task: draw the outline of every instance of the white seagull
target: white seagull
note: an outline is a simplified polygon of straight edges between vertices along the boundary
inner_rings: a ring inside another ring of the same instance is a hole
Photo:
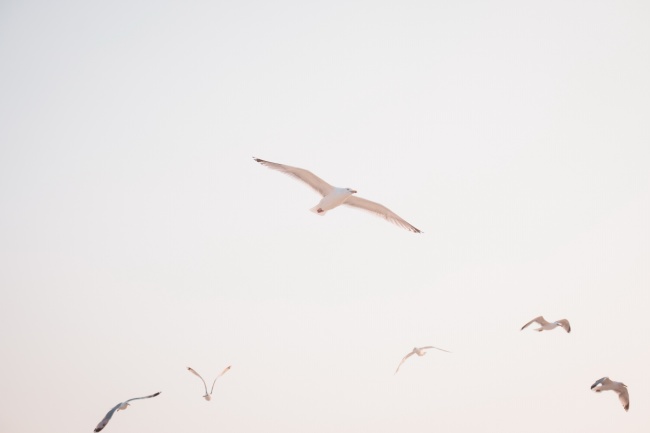
[[[230,370],[231,366],[227,366],[214,380],[209,394],[207,388],[206,382],[205,381],[195,370],[190,367],[187,367],[188,370],[195,375],[201,379],[204,385],[205,389],[205,394],[203,397],[206,401],[210,401],[211,399],[211,395],[213,391],[216,380],[228,371]]]
[[[381,204],[367,200],[357,196],[351,196],[358,192],[350,188],[342,188],[334,187],[307,170],[299,168],[267,161],[254,157],[254,160],[272,169],[280,171],[306,183],[317,192],[323,196],[320,202],[310,210],[320,215],[324,215],[329,211],[343,204],[362,209],[373,213],[403,228],[415,233],[421,233],[421,231]]]
[[[620,401],[625,411],[628,411],[629,407],[629,396],[627,386],[621,382],[616,382],[611,380],[607,377],[603,377],[595,382],[591,387],[592,390],[599,393],[603,391],[610,390],[615,391],[618,395]],[[600,383],[601,387],[597,387]]]
[[[549,322],[542,317],[544,316],[540,316],[534,319],[533,319],[524,325],[521,329],[522,330],[534,322],[538,323],[541,327],[534,330],[540,332],[546,330],[551,330],[559,326],[560,327],[564,328],[567,333],[571,333],[571,328],[568,320],[564,319],[558,320],[554,322]]]
[[[419,347],[421,348],[414,347],[412,351],[405,356],[403,358],[399,364],[394,374],[396,374],[403,363],[411,356],[415,354],[416,354],[421,357],[425,355],[427,349],[435,349],[450,353],[449,351],[432,346],[426,346],[424,347]]]
[[[102,430],[108,423],[112,417],[115,412],[121,410],[126,410],[130,406],[129,402],[135,400],[151,398],[159,395],[162,392],[155,392],[157,393],[144,397],[132,398],[123,402],[119,403],[109,411],[106,415],[100,422],[94,430],[94,432],[98,432]]]

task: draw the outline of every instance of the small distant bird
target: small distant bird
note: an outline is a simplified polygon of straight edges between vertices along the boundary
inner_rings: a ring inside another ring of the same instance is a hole
[[[373,213],[403,228],[415,233],[421,233],[421,231],[407,222],[396,214],[381,204],[374,202],[352,195],[358,192],[350,188],[340,188],[334,187],[307,170],[299,168],[267,161],[254,157],[254,160],[272,169],[280,171],[306,183],[317,192],[323,196],[320,202],[310,210],[319,215],[325,215],[327,211],[331,210],[343,204],[362,209]]]
[[[136,398],[132,398],[123,402],[119,403],[109,411],[101,422],[97,426],[94,430],[94,432],[100,432],[108,423],[112,417],[115,412],[121,410],[126,410],[130,406],[129,402],[135,400],[151,398],[159,395],[161,392],[156,393],[148,396]]]
[[[616,382],[611,380],[607,377],[603,377],[595,382],[591,387],[592,390],[599,393],[603,391],[610,390],[615,391],[618,395],[620,401],[625,411],[628,411],[629,407],[629,396],[627,386],[621,382]],[[600,384],[600,388],[596,386]]]
[[[205,389],[205,394],[203,397],[206,401],[210,401],[211,399],[211,395],[213,391],[216,380],[228,371],[230,370],[231,366],[227,366],[214,380],[209,394],[207,388],[206,382],[204,380],[195,370],[190,367],[187,367],[188,370],[195,375],[201,379],[204,385]]]
[[[563,319],[553,322],[549,322],[542,317],[544,316],[539,316],[524,325],[521,329],[522,330],[534,322],[538,323],[541,327],[534,330],[540,332],[546,330],[551,330],[559,326],[565,329],[566,332],[569,333],[571,332],[571,328],[568,319]]]
[[[411,356],[415,354],[419,356],[424,356],[427,352],[424,350],[431,349],[435,349],[450,353],[449,351],[432,346],[427,346],[423,347],[419,347],[421,348],[414,347],[412,351],[405,356],[404,357],[399,364],[394,374],[396,374],[403,363]]]

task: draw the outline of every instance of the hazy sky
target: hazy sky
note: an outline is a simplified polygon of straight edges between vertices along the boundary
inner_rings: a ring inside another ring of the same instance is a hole
[[[138,402],[112,418],[105,432],[374,432],[419,431],[520,433],[593,431],[648,432],[650,414],[650,265],[650,3],[646,1],[280,1],[183,2],[121,1],[3,1],[0,5],[0,365],[0,432],[89,432],[118,401],[162,391],[158,398]],[[425,233],[416,235],[366,213],[343,207],[320,218],[307,210],[320,200],[308,187],[252,161],[251,156],[306,168],[337,186],[355,188],[362,197],[383,203]],[[627,414],[613,392],[594,394],[589,385],[604,375],[628,384],[631,403]],[[537,315],[571,321],[573,333],[518,331],[523,324]],[[210,380],[230,363],[233,368],[218,381],[212,402],[204,402],[202,383],[185,369],[189,365]],[[451,350],[411,358],[393,375],[401,358],[415,346],[432,345]]]

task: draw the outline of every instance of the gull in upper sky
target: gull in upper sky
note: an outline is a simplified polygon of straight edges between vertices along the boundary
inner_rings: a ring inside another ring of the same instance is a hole
[[[414,347],[412,351],[405,356],[403,358],[399,364],[394,374],[396,374],[403,363],[411,356],[415,354],[419,356],[424,356],[427,352],[424,350],[431,349],[435,349],[450,353],[449,351],[432,346],[427,346],[423,347]]]
[[[159,395],[162,392],[155,392],[157,393],[144,397],[132,398],[123,402],[119,403],[108,412],[104,418],[97,426],[94,430],[94,432],[98,432],[102,430],[108,423],[116,411],[122,410],[126,410],[130,406],[129,402],[135,400],[151,398]]]
[[[534,319],[533,319],[524,325],[521,329],[522,330],[534,322],[542,326],[534,330],[540,332],[546,330],[551,330],[559,326],[560,327],[564,328],[567,333],[571,333],[571,328],[568,319],[563,319],[553,322],[549,322],[542,317],[544,316],[540,316]]]
[[[628,411],[629,407],[629,396],[627,386],[621,382],[616,382],[611,380],[607,377],[603,377],[595,382],[591,387],[592,390],[599,393],[603,391],[610,390],[615,391],[618,395],[620,401],[625,411]],[[600,384],[600,388],[596,386]]]
[[[205,381],[195,370],[190,367],[187,367],[188,370],[195,375],[201,379],[204,385],[205,390],[205,394],[203,397],[206,401],[210,401],[214,386],[218,378],[220,377],[228,371],[230,370],[231,366],[227,366],[219,375],[217,375],[213,382],[210,392],[208,394],[206,382]]]
[[[324,215],[329,211],[343,204],[362,209],[373,213],[403,228],[415,233],[421,233],[421,231],[381,204],[352,195],[358,192],[350,188],[342,188],[334,187],[307,170],[299,168],[267,161],[254,157],[254,160],[272,169],[280,171],[306,183],[317,192],[323,196],[320,202],[310,210],[320,215]]]

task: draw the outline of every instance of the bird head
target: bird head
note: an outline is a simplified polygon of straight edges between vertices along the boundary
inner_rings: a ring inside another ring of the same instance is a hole
[[[210,401],[211,399],[211,395],[209,394],[204,395],[203,397],[206,401]]]
[[[346,188],[346,190],[352,194],[358,193],[357,192],[357,191],[353,189],[349,188]]]

